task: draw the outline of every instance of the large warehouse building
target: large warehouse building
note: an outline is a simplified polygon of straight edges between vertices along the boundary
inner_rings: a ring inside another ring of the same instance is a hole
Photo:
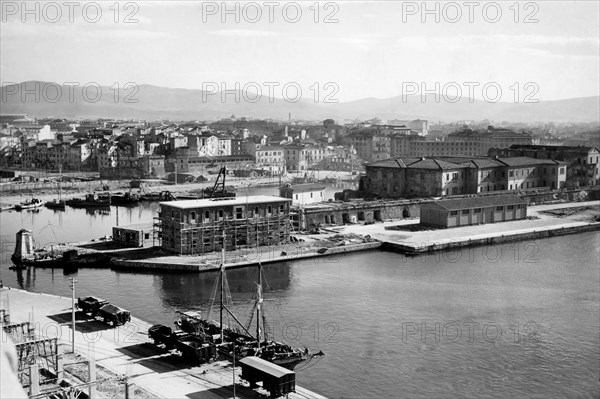
[[[527,201],[515,195],[503,195],[501,196],[495,196],[457,199],[441,200],[423,204],[421,208],[420,221],[421,225],[444,228],[474,225],[524,219],[527,217]]]

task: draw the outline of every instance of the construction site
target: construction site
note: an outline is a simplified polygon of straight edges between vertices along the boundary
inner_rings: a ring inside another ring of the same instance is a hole
[[[280,244],[290,241],[290,199],[267,196],[250,196],[237,198],[215,198],[166,202],[160,203],[160,212],[155,221],[155,229],[158,239],[158,246],[167,251],[175,254],[186,255],[202,254],[223,249],[230,250]]]

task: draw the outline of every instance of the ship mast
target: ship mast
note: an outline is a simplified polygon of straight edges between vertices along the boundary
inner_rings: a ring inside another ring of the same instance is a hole
[[[223,318],[224,300],[223,296],[224,294],[224,276],[225,254],[225,226],[223,226],[223,240],[221,254],[220,278],[220,336],[221,342],[222,344],[224,339],[223,330]]]
[[[260,323],[261,319],[261,308],[263,300],[262,297],[262,266],[260,262],[258,264],[258,272],[257,295],[257,329],[256,333],[257,339],[257,345],[260,350],[261,340],[262,342],[261,325]]]

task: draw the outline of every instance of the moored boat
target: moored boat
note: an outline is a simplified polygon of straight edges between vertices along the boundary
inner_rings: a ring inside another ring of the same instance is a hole
[[[97,207],[110,207],[111,202],[110,195],[105,194],[101,195],[94,193],[92,194],[87,194],[85,198],[73,198],[66,201],[66,205],[73,207],[77,207],[81,208],[90,207],[90,208]]]
[[[112,194],[110,197],[110,201],[112,205],[124,205],[136,203],[140,201],[140,196],[136,194],[134,194],[127,192],[129,193],[122,193]]]
[[[54,200],[45,202],[45,206],[48,208],[53,209],[65,210],[66,204],[65,200],[58,199],[54,199]]]
[[[307,363],[314,358],[324,356],[323,352],[311,353],[308,348],[301,349],[270,339],[267,332],[266,318],[262,310],[262,265],[258,264],[257,295],[250,321],[244,326],[231,310],[231,303],[225,303],[225,299],[232,301],[225,275],[224,258],[224,248],[223,248],[219,276],[215,282],[212,298],[216,298],[216,293],[220,292],[220,312],[218,321],[210,319],[210,310],[205,318],[201,313],[180,312],[181,318],[175,322],[176,326],[183,331],[201,336],[216,337],[212,342],[217,342],[220,353],[227,357],[237,357],[256,356],[273,363],[291,370],[301,363]],[[224,324],[224,316],[230,316],[236,324]],[[255,317],[256,336],[250,332],[253,317]],[[225,233],[223,233],[223,240],[225,243]],[[213,308],[214,302],[209,308]]]
[[[36,198],[33,198],[23,201],[15,206],[15,210],[20,211],[20,210],[31,209],[37,208],[43,206],[44,204],[40,199]]]

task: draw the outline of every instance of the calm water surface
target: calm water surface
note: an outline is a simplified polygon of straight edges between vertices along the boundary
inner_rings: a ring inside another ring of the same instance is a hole
[[[600,316],[599,233],[587,233],[563,237],[408,258],[396,254],[376,251],[264,266],[266,282],[265,310],[276,338],[327,353],[319,362],[297,373],[301,385],[330,397],[374,398],[379,397],[404,397],[411,398],[484,397],[595,398],[599,397],[600,355]],[[175,309],[207,309],[216,274],[127,273],[101,269],[82,269],[77,272],[78,294],[99,296],[131,310],[134,315],[151,323],[172,324]],[[83,240],[110,234],[117,219],[117,208],[113,207],[108,215],[67,208],[66,212],[8,212],[0,214],[3,255],[0,276],[5,284],[33,291],[70,296],[68,277],[61,270],[35,269],[20,272],[8,271],[16,231],[21,227],[30,228],[39,244]],[[255,288],[256,268],[229,270],[228,280],[237,313],[245,315]],[[146,203],[139,207],[118,209],[119,225],[150,221],[158,205]]]

